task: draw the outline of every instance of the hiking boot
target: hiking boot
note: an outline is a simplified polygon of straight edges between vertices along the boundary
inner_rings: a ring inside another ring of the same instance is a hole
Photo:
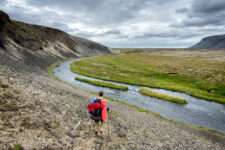
[[[95,135],[97,136],[98,135],[98,131],[95,131]]]
[[[100,131],[100,133],[103,139],[103,131]]]

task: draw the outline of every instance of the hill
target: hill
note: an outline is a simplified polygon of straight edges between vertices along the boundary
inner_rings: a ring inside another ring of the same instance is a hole
[[[38,65],[42,67],[49,66],[53,61],[70,57],[88,56],[111,53],[110,48],[83,38],[78,37],[70,35],[64,32],[57,29],[41,26],[28,24],[21,22],[15,21],[10,19],[8,15],[2,11],[0,11],[0,49],[5,51],[5,53],[17,60],[25,60],[29,64]]]
[[[225,34],[221,35],[218,35],[210,36],[203,38],[200,42],[196,44],[189,48],[200,49],[213,49],[217,50],[221,49],[225,49]]]

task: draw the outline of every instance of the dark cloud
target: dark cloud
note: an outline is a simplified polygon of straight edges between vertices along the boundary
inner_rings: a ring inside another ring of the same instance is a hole
[[[179,8],[181,9],[176,9],[176,13],[180,14],[178,13],[184,13],[188,12],[188,8]]]
[[[225,0],[207,0],[209,1],[201,0],[194,0],[192,4],[190,9],[187,14],[186,19],[185,19],[180,22],[174,22],[170,25],[173,27],[198,27],[212,25],[210,26],[215,26],[224,25],[225,23]]]
[[[141,35],[135,36],[132,38],[145,38],[143,39],[148,38],[164,38],[179,39],[186,39],[192,37],[201,36],[202,34],[197,32],[193,32],[177,31],[172,30],[170,31],[159,33],[145,33]]]
[[[223,14],[218,14],[214,16],[212,16],[210,15],[202,18],[200,17],[194,17],[186,19],[179,23],[172,23],[171,26],[174,27],[201,27],[210,25],[212,26],[216,26],[225,25],[225,20],[223,18],[225,17],[225,13],[221,13]]]
[[[111,29],[113,30],[109,30],[105,32],[103,33],[105,34],[121,34],[121,32],[120,31],[116,29]]]
[[[55,1],[49,0],[45,0],[44,2],[40,0],[39,1],[35,0],[27,0],[27,4],[36,7],[47,7],[51,6],[51,8],[59,8],[64,11],[67,12],[74,12],[75,16],[77,12],[77,14],[84,14],[84,16],[81,16],[87,18],[87,22],[86,19],[79,18],[78,22],[80,20],[81,20],[86,23],[93,24],[101,25],[104,24],[114,24],[126,22],[130,20],[135,19],[140,16],[137,15],[143,10],[146,9],[154,10],[155,8],[157,9],[166,10],[172,4],[176,2],[178,0],[170,0],[170,2],[163,0],[108,0],[53,0]],[[158,12],[156,13],[159,15],[162,13]],[[163,8],[165,7],[166,9]]]
[[[202,0],[195,0],[192,4],[192,13],[195,14],[210,14],[218,12],[223,11],[225,10],[225,1],[223,0],[206,0],[208,1]]]
[[[0,6],[1,5],[6,3],[6,0],[1,0],[0,2]]]
[[[106,23],[104,24],[112,23],[123,22],[131,19],[135,17],[138,12],[144,7],[146,7],[147,0],[144,0],[140,2],[137,0],[125,0],[127,1],[121,0],[72,0],[68,0],[64,1],[60,0],[56,0],[52,1],[53,0],[38,1],[34,0],[30,0],[28,1],[27,1],[29,5],[37,7],[46,7],[50,6],[55,8],[59,8],[64,11],[67,12],[71,12],[69,11],[85,14],[86,18],[93,18],[93,22],[90,22],[90,19],[89,19],[89,23],[94,23],[96,24],[96,22],[101,23]]]
[[[130,37],[127,35],[120,34],[116,36],[115,39],[128,39]]]
[[[134,38],[150,38],[161,37],[168,38],[166,37],[171,37],[177,35],[174,33],[145,33],[141,35],[134,36]]]
[[[98,35],[93,32],[81,31],[79,31],[79,30],[75,32],[75,35],[78,36],[85,38],[88,38],[96,36],[96,35]]]

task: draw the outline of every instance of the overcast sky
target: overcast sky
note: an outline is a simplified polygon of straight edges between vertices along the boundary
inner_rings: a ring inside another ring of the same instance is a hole
[[[225,0],[0,0],[0,9],[8,13],[11,19],[33,24],[43,25],[60,29],[70,34],[86,38],[100,43],[110,47],[188,47],[198,42],[202,37],[218,34],[225,34]]]

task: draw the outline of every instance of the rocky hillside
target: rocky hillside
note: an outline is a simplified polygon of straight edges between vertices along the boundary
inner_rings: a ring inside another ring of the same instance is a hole
[[[216,49],[214,50],[221,49],[225,49],[225,34],[221,35],[216,35],[203,38],[200,42],[196,44],[189,48],[200,49]]]
[[[69,57],[90,56],[94,55],[101,54],[111,53],[110,49],[107,47],[97,43],[78,37],[72,36],[64,32],[57,29],[41,26],[28,24],[16,21],[11,20],[7,14],[0,10],[0,49],[6,51],[9,55],[15,59],[25,60],[29,64],[38,65],[43,67],[50,66],[49,62],[55,61],[57,59],[64,59]]]

